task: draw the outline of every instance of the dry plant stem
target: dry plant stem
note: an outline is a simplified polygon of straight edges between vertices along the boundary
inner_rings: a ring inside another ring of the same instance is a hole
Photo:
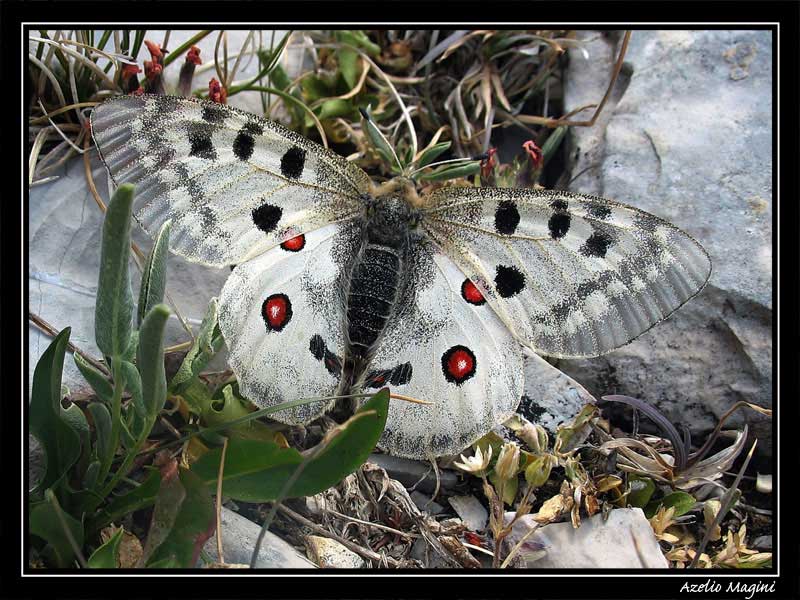
[[[97,204],[104,214],[106,211],[106,207],[97,190],[91,172],[91,166],[88,152],[84,152],[84,161],[85,177],[90,190]],[[183,316],[177,305],[171,297],[168,291],[165,290],[165,296],[183,328],[189,336],[192,343],[194,342],[195,338],[191,328]],[[141,273],[142,270],[142,261],[144,261],[144,254],[135,242],[131,242],[131,247],[134,254],[134,261]],[[88,149],[90,144],[90,137],[86,136],[84,143],[84,150]]]
[[[46,123],[48,119],[71,110],[97,106],[98,102],[80,102],[67,105],[47,113],[42,116],[33,118],[29,120],[29,125],[34,125]]]
[[[504,569],[509,565],[516,553],[520,550],[524,543],[531,535],[537,531],[540,525],[536,522],[531,527],[515,545],[511,550],[500,566],[500,569]],[[499,547],[496,547],[496,553],[498,553]],[[493,555],[493,561],[494,559],[494,553]]]
[[[218,555],[218,562],[224,564],[223,548],[222,544],[221,525],[222,491],[222,486],[227,447],[228,445],[228,438],[224,437],[223,446],[221,452],[220,465],[218,475],[216,494],[216,539]]]
[[[399,530],[380,524],[362,520],[339,512],[329,508],[323,509],[327,512],[345,520],[392,533],[407,538],[415,538],[420,537],[420,534],[414,534],[403,532]]]
[[[328,531],[317,524],[292,510],[284,505],[279,505],[278,510],[302,525],[321,535],[337,541],[347,548],[365,558],[379,563],[385,561],[389,564],[396,567],[400,565],[399,561],[393,558],[381,555],[369,549],[363,547],[334,533]]]
[[[627,30],[625,33],[619,55],[615,65],[611,80],[604,96],[600,103],[597,107],[591,119],[587,121],[569,121],[564,118],[556,120],[554,125],[547,125],[550,127],[557,127],[562,125],[573,126],[593,126],[598,118],[609,98],[616,82],[621,71],[631,34],[631,30]]]
[[[721,524],[722,520],[731,508],[734,502],[734,497],[738,487],[751,459],[757,444],[757,440],[755,440],[734,481],[729,489],[723,497],[720,508],[713,521],[707,528],[704,536],[697,550],[693,559],[688,568],[692,569],[696,567],[701,555],[704,553],[713,531]]]
[[[106,365],[98,361],[78,348],[69,341],[67,345],[68,350],[79,355],[98,370],[108,376],[110,374]],[[39,316],[29,311],[29,320],[39,329],[53,338],[59,333],[54,327]]]
[[[756,410],[752,404],[745,401],[738,401],[727,411],[720,418],[715,428],[707,438],[703,445],[697,452],[690,456],[687,464],[690,466],[695,464],[701,460],[708,452],[719,434],[723,425],[732,414],[739,408],[745,406],[752,408]],[[769,409],[762,409],[758,411],[771,417],[773,412]]]

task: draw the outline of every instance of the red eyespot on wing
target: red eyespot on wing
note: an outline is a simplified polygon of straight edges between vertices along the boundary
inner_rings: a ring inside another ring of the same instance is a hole
[[[290,321],[293,315],[291,303],[289,299],[285,294],[280,293],[269,296],[262,305],[262,315],[268,331],[281,331]]]
[[[469,279],[465,279],[461,287],[461,294],[465,301],[471,304],[478,306],[485,304],[486,301],[483,295],[476,285]]]
[[[305,244],[305,236],[302,234],[295,237],[289,239],[284,242],[280,245],[282,249],[292,252],[298,252],[304,248]]]
[[[459,385],[475,375],[477,362],[475,355],[467,346],[457,345],[452,347],[443,354],[441,359],[443,373],[447,381]]]

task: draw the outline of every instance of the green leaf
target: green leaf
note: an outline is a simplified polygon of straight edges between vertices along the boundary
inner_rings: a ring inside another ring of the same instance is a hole
[[[364,50],[368,54],[371,56],[378,56],[380,53],[380,46],[371,41],[363,31],[359,30],[338,30],[337,35],[339,41]]]
[[[154,503],[160,488],[161,478],[158,470],[151,467],[146,467],[149,471],[147,477],[139,486],[128,492],[115,497],[108,505],[93,516],[87,525],[87,529],[90,533],[98,531],[110,523],[119,519],[126,515],[150,506]]]
[[[146,564],[150,559],[154,551],[166,540],[175,524],[181,505],[186,497],[186,493],[179,477],[176,459],[169,459],[168,463],[161,466],[161,483],[153,512],[146,542],[140,564]]]
[[[29,431],[39,440],[46,454],[46,467],[44,475],[33,493],[38,494],[56,484],[79,458],[81,451],[80,431],[76,430],[65,417],[65,412],[61,405],[61,382],[64,357],[70,334],[70,328],[65,328],[54,339],[39,359],[35,368],[33,379],[29,415]]]
[[[111,436],[111,416],[108,409],[105,405],[98,402],[93,402],[87,407],[93,419],[97,437],[96,446],[96,456],[101,457],[105,457],[110,450]]]
[[[346,99],[333,99],[323,102],[319,110],[318,117],[320,120],[346,116],[352,114],[354,110],[352,103]]]
[[[75,557],[75,553],[69,539],[70,534],[78,548],[82,548],[84,536],[83,527],[81,523],[73,517],[62,510],[52,490],[48,489],[45,493],[46,500],[32,504],[29,516],[29,533],[45,541],[48,545],[43,554],[53,560],[57,567],[62,568],[71,567]]]
[[[392,165],[396,165],[398,169],[402,170],[402,166],[393,149],[383,134],[377,126],[371,116],[368,109],[360,109],[362,116],[361,123],[362,129],[366,134],[372,145],[388,164]]]
[[[75,352],[73,355],[74,362],[83,376],[90,385],[99,399],[108,404],[110,404],[113,393],[113,388],[107,377],[84,359],[79,353]]]
[[[124,184],[117,189],[108,205],[104,222],[101,246],[101,258],[95,314],[95,331],[97,346],[107,356],[122,356],[129,344],[132,327],[133,302],[129,274],[131,214],[134,192],[134,185]]]
[[[99,460],[95,460],[89,464],[84,474],[83,481],[83,488],[86,490],[92,490],[96,486],[100,468],[101,465]]]
[[[131,404],[136,412],[142,417],[146,416],[147,411],[143,401],[142,382],[141,375],[133,363],[125,361],[120,361],[120,370],[125,382],[125,388],[131,395]]]
[[[179,474],[180,484],[184,491],[184,497],[168,534],[152,554],[148,566],[155,568],[175,566],[185,568],[194,567],[204,543],[214,533],[216,524],[214,506],[210,491],[197,475],[186,469],[180,469]],[[175,562],[168,564],[160,564],[167,559]]]
[[[166,260],[168,255],[171,220],[167,220],[163,223],[156,236],[155,240],[143,269],[137,313],[137,322],[140,326],[142,321],[151,308],[163,301],[166,284]]]
[[[667,508],[675,507],[674,517],[677,517],[687,513],[688,511],[692,509],[696,502],[696,499],[691,495],[682,491],[676,491],[667,495],[661,500],[660,504]]]
[[[218,326],[218,304],[216,299],[212,299],[209,303],[206,313],[201,323],[199,331],[192,346],[185,357],[180,367],[170,382],[169,389],[171,394],[179,394],[188,383],[195,379],[206,366],[213,356],[221,348],[224,341]]]
[[[422,181],[430,181],[428,182],[442,181],[462,177],[468,177],[477,174],[480,170],[480,163],[477,161],[470,161],[463,165],[445,166],[428,173],[424,173],[418,178]]]
[[[87,561],[89,568],[101,568],[112,569],[118,567],[119,547],[125,530],[121,528],[116,531],[112,537],[93,552]]]
[[[358,82],[360,73],[359,74],[358,61],[359,57],[356,52],[347,48],[342,48],[337,51],[339,69],[347,85],[349,90],[352,90]]]
[[[139,347],[137,353],[137,362],[141,377],[143,405],[149,422],[154,422],[164,405],[166,398],[166,383],[164,362],[163,339],[164,328],[170,313],[169,308],[162,303],[153,307],[144,318],[140,331]]]
[[[451,141],[442,142],[429,147],[424,150],[416,164],[416,168],[421,168],[431,163],[432,162],[451,147]]]
[[[559,148],[568,130],[568,126],[559,126],[549,136],[542,147],[543,162],[542,166],[546,165]]]
[[[631,474],[628,479],[630,487],[630,492],[627,498],[628,505],[636,507],[643,508],[647,505],[651,497],[655,490],[655,485],[652,479],[644,477],[639,477]]]
[[[384,428],[389,404],[389,392],[385,389],[377,393],[360,408],[353,417],[317,456],[309,460],[286,496],[295,497],[312,495],[327,489],[337,483],[364,463],[377,442]],[[223,482],[223,492],[226,497],[249,502],[263,502],[276,500],[284,486],[297,468],[304,460],[304,455],[292,448],[281,448],[273,442],[233,438],[227,448]],[[202,456],[190,469],[209,485],[217,480],[222,449],[214,449]]]

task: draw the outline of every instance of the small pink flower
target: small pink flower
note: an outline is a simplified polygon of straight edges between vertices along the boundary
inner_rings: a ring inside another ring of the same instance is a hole
[[[130,93],[135,96],[142,96],[140,95],[144,94],[144,88],[140,85],[137,89]]]
[[[196,65],[200,65],[202,62],[200,58],[200,49],[196,46],[192,46],[188,52],[186,56],[186,62],[190,62]]]
[[[481,170],[481,177],[486,178],[491,174],[494,168],[497,164],[496,156],[497,150],[493,147],[488,149],[486,153],[486,158],[483,159],[480,164]]]
[[[227,98],[227,91],[222,85],[216,78],[212,78],[209,83],[209,99],[214,102],[222,104],[226,104]]]
[[[529,140],[524,142],[522,146],[529,156],[535,168],[541,167],[543,163],[543,156],[542,149],[536,145],[536,144],[533,140]]]

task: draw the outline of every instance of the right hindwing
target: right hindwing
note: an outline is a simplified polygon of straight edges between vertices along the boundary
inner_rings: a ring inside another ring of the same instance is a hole
[[[360,195],[369,189],[369,177],[354,164],[274,122],[224,105],[202,100],[153,95],[115,97],[96,107],[91,116],[92,135],[102,158],[116,184],[129,182],[136,185],[135,216],[146,231],[154,233],[165,220],[172,219],[170,248],[190,260],[213,266],[242,263],[285,241],[330,223],[348,219],[361,211]]]

